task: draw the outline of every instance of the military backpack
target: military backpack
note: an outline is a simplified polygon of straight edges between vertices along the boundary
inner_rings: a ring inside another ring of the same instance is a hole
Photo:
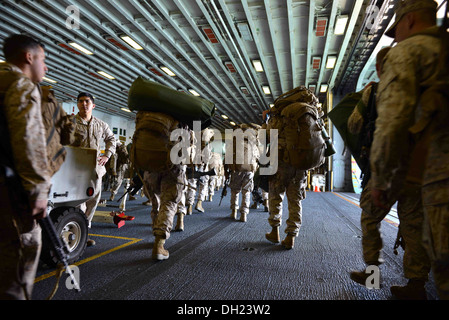
[[[301,170],[309,170],[318,167],[324,163],[325,159],[326,143],[322,135],[323,125],[321,118],[322,113],[318,106],[318,100],[309,89],[303,86],[301,86],[283,94],[277,98],[270,113],[271,115],[268,125],[268,129],[278,129],[279,145],[280,152],[279,159]]]

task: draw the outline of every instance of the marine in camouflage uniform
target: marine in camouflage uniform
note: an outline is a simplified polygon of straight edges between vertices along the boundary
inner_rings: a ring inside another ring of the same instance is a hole
[[[230,206],[232,219],[236,219],[237,211],[240,211],[240,221],[246,222],[249,211],[251,196],[251,194],[254,188],[254,175],[257,169],[260,156],[258,134],[257,130],[260,126],[253,124],[241,124],[239,127],[243,134],[243,144],[239,146],[239,141],[236,134],[236,142],[234,146],[234,163],[228,166],[230,170],[230,179],[229,186],[231,191]],[[239,194],[242,194],[241,206],[239,208]],[[238,153],[243,152],[243,154]]]
[[[116,152],[116,140],[109,126],[103,121],[91,115],[92,113],[92,106],[90,112],[91,117],[90,120],[85,120],[81,115],[82,109],[86,108],[84,104],[92,104],[94,109],[94,99],[92,95],[88,93],[80,93],[78,97],[78,109],[81,111],[75,116],[76,122],[75,141],[71,146],[78,147],[89,148],[97,150],[97,158],[99,159],[96,166],[97,179],[95,185],[95,192],[92,198],[80,205],[80,209],[84,212],[88,220],[90,229],[92,219],[101,197],[102,179],[106,171],[105,164],[110,157]],[[105,150],[103,156],[101,153],[101,141],[103,140],[105,144]],[[89,239],[88,245],[95,245],[94,241]]]
[[[210,161],[212,152],[212,148],[210,144],[209,144],[212,137],[214,133],[212,129],[206,128],[202,131],[201,149],[202,157],[201,156],[202,163],[198,167],[198,171],[202,172],[206,172],[210,170]],[[197,203],[195,209],[200,212],[204,212],[205,211],[201,204],[206,200],[209,190],[208,191],[210,178],[208,175],[204,175],[197,179],[198,192],[198,196]]]
[[[0,204],[2,220],[0,224],[0,251],[2,255],[0,262],[0,299],[5,300],[13,299],[20,300],[31,298],[33,286],[42,244],[41,239],[41,229],[35,220],[45,216],[51,176],[48,167],[46,144],[46,135],[41,112],[41,92],[37,83],[41,81],[47,70],[44,62],[45,54],[41,45],[28,37],[15,35],[5,40],[4,50],[7,63],[0,63],[0,107],[1,131],[3,140],[0,179]],[[12,165],[25,194],[22,196],[12,185],[7,176],[3,165]],[[35,60],[31,63],[23,63],[32,54]],[[16,44],[23,47],[18,50],[8,51]],[[5,156],[10,158],[4,163]]]
[[[152,258],[156,260],[164,260],[169,258],[169,252],[164,247],[165,241],[170,238],[170,233],[173,228],[173,223],[176,213],[184,215],[185,211],[181,208],[186,206],[183,202],[183,195],[186,191],[187,182],[186,173],[186,167],[185,160],[180,164],[167,163],[167,169],[162,171],[149,173],[149,184],[156,194],[159,193],[160,199],[159,209],[153,223],[153,233],[155,237],[155,241],[152,253]],[[189,130],[187,126],[184,126],[176,121],[170,131],[180,127],[185,130]],[[171,142],[172,146],[175,143]]]
[[[116,141],[116,153],[112,155],[109,164],[112,170],[112,182],[110,192],[111,190],[111,195],[109,200],[112,201],[117,193],[121,185],[127,171],[129,167],[129,159],[128,152],[126,148],[120,141]]]
[[[300,228],[302,224],[302,208],[301,201],[306,198],[307,176],[307,171],[298,169],[293,166],[284,159],[284,151],[286,147],[286,142],[279,124],[277,123],[278,119],[273,113],[277,112],[275,107],[271,109],[272,116],[269,118],[267,128],[268,134],[270,129],[279,129],[278,154],[278,169],[276,173],[269,177],[268,199],[269,215],[268,222],[272,228],[271,232],[266,234],[266,239],[274,243],[280,243],[279,229],[282,222],[283,200],[285,195],[287,196],[288,206],[288,218],[286,221],[286,227],[285,232],[287,236],[281,243],[284,248],[291,249],[294,247],[294,239],[298,236]],[[300,87],[300,95],[295,101],[301,101],[310,105],[317,106],[319,101],[310,90],[304,87]]]
[[[387,32],[388,36],[394,36],[399,45],[391,49],[386,58],[378,89],[377,104],[378,117],[376,121],[376,128],[370,156],[370,161],[372,174],[371,181],[372,195],[374,204],[380,207],[389,208],[384,198],[392,190],[400,190],[400,195],[406,198],[403,211],[398,207],[401,234],[405,242],[404,267],[404,276],[409,279],[408,283],[405,287],[395,286],[391,287],[391,291],[397,298],[412,299],[427,299],[424,285],[427,280],[430,269],[430,261],[422,243],[424,218],[421,194],[421,184],[412,178],[417,167],[413,164],[418,158],[411,153],[414,147],[409,130],[416,122],[421,110],[419,103],[421,93],[435,73],[441,44],[440,39],[426,35],[419,35],[419,32],[436,30],[435,23],[436,3],[432,0],[409,0],[399,2],[396,10],[396,21]],[[444,233],[447,237],[447,228]]]

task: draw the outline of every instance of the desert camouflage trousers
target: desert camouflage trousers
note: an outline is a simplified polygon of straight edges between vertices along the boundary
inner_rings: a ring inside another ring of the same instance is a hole
[[[152,208],[150,213],[151,217],[152,225],[155,220],[157,215],[159,211],[160,203],[160,187],[158,184],[158,178],[159,172],[153,172],[145,171],[143,177],[143,183],[144,193],[149,200],[151,200]]]
[[[424,245],[427,250],[431,262],[434,278],[438,293],[440,299],[449,300],[449,179],[424,186],[422,191],[424,207]]]
[[[149,172],[146,176],[146,183],[153,192],[159,195],[159,210],[154,213],[152,209],[153,229],[153,235],[167,239],[170,237],[170,233],[173,227],[173,223],[174,217],[178,211],[178,207],[181,203],[186,184],[185,166],[179,165],[174,165],[169,170],[161,172]]]
[[[240,212],[245,214],[249,213],[250,202],[251,192],[253,191],[254,185],[253,179],[254,177],[254,173],[250,171],[241,171],[243,172],[235,171],[231,172],[231,177],[229,185],[231,191],[231,195],[230,206],[231,210],[239,210],[239,197],[240,191],[242,194],[242,199],[240,208]]]
[[[42,232],[40,227],[34,220],[31,224],[26,223],[26,227],[22,233],[18,228],[22,228],[21,220],[17,216],[18,212],[14,205],[11,195],[6,185],[0,175],[0,214],[1,218],[0,229],[0,300],[20,300],[31,299],[32,292],[39,259],[42,246],[41,234]]]
[[[288,206],[288,218],[286,221],[286,226],[285,233],[297,236],[299,232],[302,222],[302,208],[301,201],[306,198],[307,173],[306,171],[297,169],[286,163],[279,161],[277,173],[269,178],[269,193],[268,197],[269,203],[269,212],[270,214],[268,220],[271,227],[280,227],[281,223],[283,208],[282,203],[285,195],[287,196]]]
[[[388,203],[391,208],[397,200],[397,207],[398,217],[400,221],[399,231],[405,244],[403,260],[404,277],[408,279],[418,279],[427,280],[430,269],[430,261],[423,245],[422,238],[423,234],[422,229],[424,216],[422,204],[421,192],[420,185],[412,184],[406,182],[402,186],[401,191],[389,193]],[[362,192],[360,200],[360,206],[362,209],[361,219],[362,237],[362,247],[364,260],[367,265],[378,265],[382,263],[381,252],[383,245],[382,237],[380,232],[381,222],[386,217],[390,210],[383,210],[373,205],[371,198],[371,181],[368,181],[367,185]]]

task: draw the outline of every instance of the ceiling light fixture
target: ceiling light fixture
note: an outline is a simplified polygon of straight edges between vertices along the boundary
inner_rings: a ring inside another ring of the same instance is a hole
[[[271,94],[271,92],[269,86],[262,86],[263,92],[267,95]]]
[[[121,110],[122,110],[126,112],[130,112],[132,111],[127,108],[122,107]]]
[[[232,121],[230,121],[230,124],[234,126],[236,125],[236,123]]]
[[[93,55],[93,53],[87,49],[80,45],[74,42],[69,42],[69,45],[75,48],[83,53],[87,55]]]
[[[116,78],[111,75],[103,71],[97,71],[97,73],[111,80],[113,80]]]
[[[328,85],[326,84],[322,84],[320,87],[320,93],[325,93],[327,91],[328,87]]]
[[[264,70],[262,64],[260,60],[252,60],[253,65],[256,71],[259,72],[263,72]]]
[[[334,34],[337,35],[342,35],[345,33],[346,25],[348,21],[348,16],[346,15],[342,15],[338,17],[337,16],[334,30]]]
[[[160,69],[162,70],[170,76],[173,77],[177,75],[174,73],[168,68],[164,66],[161,66]]]
[[[223,115],[220,116],[224,119],[228,119],[228,116],[227,116],[223,114]]]
[[[130,37],[126,35],[122,35],[124,36],[120,36],[122,40],[126,42],[126,43],[132,47],[137,50],[143,50],[143,47],[142,47],[134,40]]]
[[[329,69],[333,69],[335,67],[336,59],[337,59],[336,56],[328,56],[327,59],[326,68]]]
[[[53,83],[57,83],[58,82],[54,80],[46,77],[43,77],[43,80],[47,82]]]
[[[196,92],[196,91],[192,89],[188,89],[189,92],[195,96],[200,96],[200,94]]]

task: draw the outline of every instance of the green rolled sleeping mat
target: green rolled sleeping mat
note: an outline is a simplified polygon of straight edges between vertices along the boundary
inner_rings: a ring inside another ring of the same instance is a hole
[[[201,121],[203,127],[209,126],[215,111],[215,105],[211,101],[182,92],[176,90],[155,82],[138,77],[133,83],[129,91],[128,98],[128,107],[130,110],[143,111],[160,112],[168,114],[172,116],[179,121],[190,125],[195,121]]]
[[[341,136],[346,146],[349,150],[358,164],[360,165],[360,158],[361,146],[360,135],[354,135],[350,133],[347,126],[348,120],[352,113],[354,109],[360,101],[362,97],[362,91],[358,92],[350,93],[345,96],[329,113],[328,111],[328,117],[332,122],[337,129]]]

